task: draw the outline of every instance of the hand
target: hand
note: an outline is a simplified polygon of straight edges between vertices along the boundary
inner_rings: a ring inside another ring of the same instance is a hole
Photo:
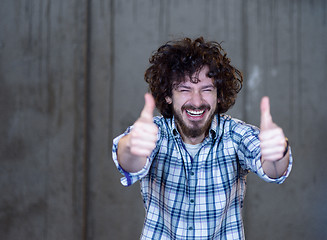
[[[261,131],[259,135],[262,158],[266,161],[275,161],[280,160],[283,156],[285,149],[286,145],[286,141],[285,136],[282,129],[278,126],[272,121],[272,117],[270,113],[270,106],[268,97],[263,97],[261,101],[261,121],[260,125]]]
[[[153,121],[153,114],[155,107],[155,101],[152,95],[146,92],[145,96],[145,104],[140,116],[134,124],[133,128],[129,135],[128,145],[130,149],[131,154],[142,157],[146,157],[150,155],[156,145],[158,129],[157,125]]]

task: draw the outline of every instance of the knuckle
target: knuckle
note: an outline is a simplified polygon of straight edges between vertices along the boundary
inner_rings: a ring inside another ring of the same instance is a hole
[[[135,149],[135,144],[136,146],[135,142],[135,138],[131,138],[130,141],[130,145],[131,149]]]
[[[136,148],[132,146],[131,145],[130,151],[132,154],[137,155],[138,155],[138,153],[137,148]]]
[[[138,135],[137,130],[138,129],[133,129],[130,134],[131,138],[131,142],[132,141],[136,138],[137,138]]]
[[[156,143],[154,142],[152,142],[151,146],[151,150],[152,150],[156,147]]]

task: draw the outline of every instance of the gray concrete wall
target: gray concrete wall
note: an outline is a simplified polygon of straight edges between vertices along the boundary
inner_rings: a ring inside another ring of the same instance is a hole
[[[111,140],[136,120],[144,104],[143,95],[148,88],[142,78],[151,52],[166,41],[183,36],[196,37],[202,35],[208,39],[221,42],[232,61],[245,75],[245,83],[236,105],[229,113],[233,116],[257,125],[260,117],[259,104],[260,98],[265,95],[270,96],[273,119],[283,128],[291,143],[295,159],[293,170],[288,180],[282,185],[268,184],[259,180],[253,173],[249,175],[244,215],[247,239],[326,239],[327,209],[325,202],[327,198],[325,175],[326,164],[325,147],[327,108],[327,80],[327,3],[323,0],[226,1],[213,0],[199,1],[193,0],[165,1],[143,0],[79,1],[73,0],[43,1],[3,0],[0,9],[0,182],[0,239],[71,239],[138,239],[143,224],[144,212],[138,184],[128,188],[121,187],[119,180],[120,176],[111,160]]]

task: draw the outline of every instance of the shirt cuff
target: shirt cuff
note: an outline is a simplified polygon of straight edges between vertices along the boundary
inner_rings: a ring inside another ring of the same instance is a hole
[[[122,168],[121,168],[119,164],[118,169],[120,168],[123,171],[121,171],[123,174],[125,176],[120,179],[122,185],[125,186],[129,186],[133,184],[147,175],[149,169],[150,163],[150,162],[149,158],[147,158],[145,166],[139,171],[134,173],[131,173],[126,171]]]
[[[289,162],[288,167],[284,174],[281,177],[277,178],[271,178],[264,173],[261,163],[260,158],[258,161],[257,159],[257,164],[260,164],[259,171],[258,169],[258,174],[262,176],[260,177],[267,182],[270,182],[280,184],[284,182],[289,175],[291,171],[293,163],[293,159],[291,149],[291,147],[289,147]]]
[[[127,129],[126,132],[120,135],[113,140],[112,155],[113,160],[116,166],[119,171],[124,177],[121,178],[121,182],[123,186],[129,186],[131,185],[145,176],[146,176],[150,167],[150,158],[147,158],[145,166],[139,171],[134,173],[131,173],[124,170],[120,165],[117,158],[118,143],[120,139],[129,133],[131,129],[131,127]]]

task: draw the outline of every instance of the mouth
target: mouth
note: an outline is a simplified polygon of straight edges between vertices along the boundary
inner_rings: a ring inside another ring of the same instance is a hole
[[[198,121],[203,120],[205,115],[207,111],[207,109],[203,109],[203,108],[201,109],[185,109],[185,112],[188,119],[192,121]]]
[[[186,110],[186,112],[189,116],[194,117],[201,117],[205,112],[205,110]]]

